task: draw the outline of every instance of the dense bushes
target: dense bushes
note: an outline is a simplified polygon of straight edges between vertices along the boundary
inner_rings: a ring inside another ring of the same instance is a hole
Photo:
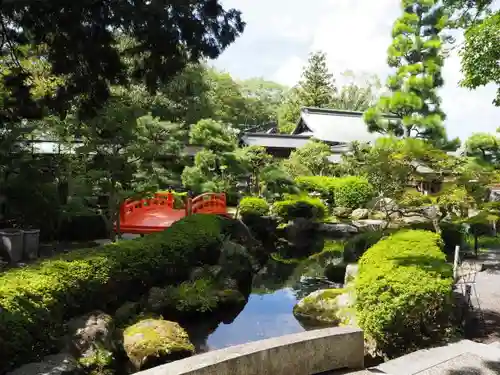
[[[299,189],[308,193],[317,193],[324,199],[328,201],[328,203],[333,204],[335,195],[335,186],[338,179],[333,177],[321,176],[300,176],[295,179],[297,185]]]
[[[335,205],[341,207],[346,207],[354,209],[357,208],[362,207],[367,204],[369,200],[373,197],[373,188],[366,178],[354,176],[346,176],[348,177],[338,178],[335,189]]]
[[[451,306],[452,284],[452,270],[440,248],[442,241],[438,235],[427,231],[401,231],[379,242],[365,252],[359,263],[359,273],[355,283],[357,299],[356,306],[358,321],[368,339],[374,343],[378,352],[391,357],[400,355],[439,341],[446,336]]]
[[[258,216],[264,216],[268,214],[269,210],[269,206],[265,199],[256,197],[245,197],[240,200],[239,206],[239,212],[242,217],[251,215]]]
[[[373,197],[373,188],[369,182],[364,177],[351,176],[343,177],[311,176],[303,176],[296,179],[298,187],[309,193],[318,192],[322,198],[327,200],[332,205],[340,207],[347,207],[353,209],[365,206],[369,200]]]
[[[272,207],[272,212],[286,221],[293,220],[297,218],[303,218],[316,220],[317,219],[322,219],[326,216],[327,208],[321,199],[317,198],[313,198],[306,196],[290,196],[284,200],[275,202]]]
[[[219,217],[208,215],[193,215],[173,224],[171,228],[163,232],[137,239],[124,241],[95,248],[78,250],[55,258],[48,259],[21,269],[15,269],[7,272],[0,276],[0,367],[1,371],[31,360],[50,351],[54,348],[55,341],[62,332],[64,319],[95,309],[108,310],[140,293],[146,288],[159,283],[183,281],[188,278],[190,269],[195,266],[215,263],[219,257],[220,251],[222,225]]]

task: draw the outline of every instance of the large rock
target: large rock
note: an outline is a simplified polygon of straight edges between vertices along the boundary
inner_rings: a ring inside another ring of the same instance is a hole
[[[69,352],[78,357],[97,344],[111,351],[115,349],[114,334],[114,327],[113,318],[109,315],[100,311],[95,311],[73,319],[66,323],[69,334],[68,339],[68,346]]]
[[[351,214],[351,218],[354,220],[358,220],[367,219],[369,215],[370,211],[367,209],[361,208],[357,208],[359,209],[355,209]]]
[[[123,336],[123,343],[125,351],[128,357],[136,370],[145,369],[157,366],[161,364],[184,358],[194,354],[195,349],[186,332],[178,323],[157,319],[145,319],[125,329]]]
[[[310,323],[334,325],[337,325],[342,321],[338,315],[340,307],[338,301],[338,297],[344,293],[344,289],[322,289],[324,290],[319,290],[312,293],[298,302],[294,307],[293,312],[296,317],[300,320]]]
[[[354,221],[352,224],[358,228],[359,230],[366,231],[377,231],[381,230],[385,228],[387,223],[385,220],[368,219],[364,219],[362,220]]]
[[[74,375],[81,374],[76,359],[69,354],[64,353],[45,357],[41,362],[27,364],[7,374],[8,375]]]
[[[332,211],[333,215],[339,218],[345,218],[343,219],[349,218],[350,214],[352,213],[352,209],[345,207],[334,207]]]
[[[74,318],[67,323],[69,333],[67,345],[67,351],[76,358],[77,358],[81,365],[90,369],[97,367],[102,368],[107,366],[111,366],[114,359],[114,354],[117,350],[115,339],[115,329],[112,317],[100,311],[95,311],[80,317]]]
[[[349,224],[339,223],[323,223],[319,225],[318,231],[330,237],[342,238],[349,237],[353,235],[358,233],[358,228],[354,226]]]

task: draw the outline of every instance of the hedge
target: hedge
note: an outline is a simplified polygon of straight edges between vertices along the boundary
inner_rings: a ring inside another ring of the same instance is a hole
[[[426,231],[412,230],[398,232],[380,241],[364,253],[359,262],[359,273],[355,281],[355,287],[357,299],[356,308],[358,322],[370,342],[374,344],[378,353],[390,357],[398,356],[440,341],[447,336],[450,312],[452,307],[452,266],[446,263],[445,254],[441,251],[442,241],[438,234]]]
[[[241,216],[246,216],[250,215],[259,216],[264,216],[268,214],[270,208],[269,205],[265,199],[257,197],[245,197],[240,200],[239,206],[239,211]]]
[[[134,297],[153,285],[182,281],[188,278],[190,269],[198,265],[216,263],[220,253],[222,222],[218,217],[209,215],[193,215],[173,224],[171,228],[163,232],[132,240],[127,240],[90,249],[82,249],[21,268],[8,271],[0,276],[0,374],[20,364],[35,360],[47,354],[55,349],[57,340],[63,332],[63,324],[65,320],[95,309],[110,311],[122,303]]]
[[[320,196],[331,204],[340,207],[347,207],[353,209],[359,208],[365,206],[373,196],[374,190],[372,186],[366,178],[357,176],[336,177],[318,176],[302,176],[295,179],[299,188],[306,192],[311,193],[315,192],[320,194]]]
[[[297,218],[304,218],[316,220],[317,219],[323,219],[327,213],[327,207],[320,198],[313,198],[306,196],[288,196],[285,200],[273,202],[272,212],[286,221],[293,220]]]
[[[372,186],[366,178],[355,176],[347,176],[347,177],[338,178],[335,189],[335,205],[339,207],[347,207],[353,209],[362,207],[366,205],[374,195],[374,190]]]
[[[310,193],[319,193],[322,198],[328,201],[329,204],[333,204],[335,197],[335,189],[338,179],[339,178],[324,176],[300,176],[295,179],[295,181],[298,187],[303,191]]]
[[[387,235],[387,231],[367,231],[355,235],[348,240],[347,241],[344,247],[343,256],[343,261],[346,263],[353,263],[358,262],[361,257],[366,251],[368,249],[374,245]]]

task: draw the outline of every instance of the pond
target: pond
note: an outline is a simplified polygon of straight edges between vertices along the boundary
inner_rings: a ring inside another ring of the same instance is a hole
[[[324,268],[320,263],[285,264],[271,259],[254,278],[252,290],[247,303],[240,311],[227,312],[224,317],[220,317],[214,322],[197,322],[193,327],[186,327],[190,333],[191,338],[199,353],[223,348],[263,339],[270,338],[317,328],[317,326],[307,326],[297,320],[293,314],[293,308],[298,301],[312,292],[320,289],[341,287],[341,285],[330,282],[323,276]]]

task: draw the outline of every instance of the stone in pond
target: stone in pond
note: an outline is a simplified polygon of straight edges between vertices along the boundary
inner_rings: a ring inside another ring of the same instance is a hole
[[[186,332],[178,323],[159,319],[145,319],[125,329],[123,336],[123,343],[125,351],[128,357],[136,370],[151,368],[162,364],[190,356],[194,353],[195,349]]]
[[[29,363],[7,374],[8,375],[75,375],[80,374],[77,361],[70,354],[58,354],[45,357],[42,361],[35,363]]]
[[[338,297],[344,293],[345,289],[323,289],[312,293],[298,302],[294,307],[293,312],[296,318],[307,323],[319,324],[336,325],[340,324],[341,320],[338,314],[341,306],[339,304]]]
[[[361,208],[357,208],[359,209],[355,209],[351,214],[351,218],[354,220],[358,220],[367,219],[369,215],[369,210],[367,209]]]
[[[67,324],[69,334],[68,339],[68,351],[74,356],[78,358],[82,356],[88,356],[88,351],[93,351],[96,346],[112,353],[116,348],[115,342],[113,318],[104,312],[96,311],[70,320]]]

